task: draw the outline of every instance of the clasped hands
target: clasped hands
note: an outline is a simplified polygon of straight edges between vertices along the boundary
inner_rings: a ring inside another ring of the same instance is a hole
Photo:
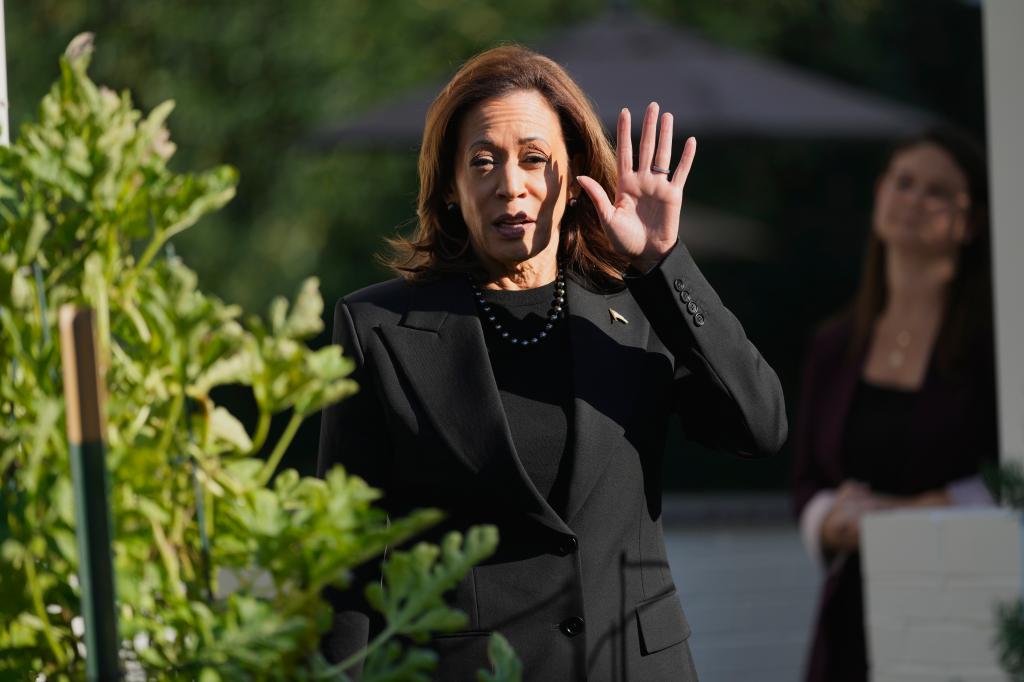
[[[684,186],[696,152],[696,140],[692,136],[686,140],[679,163],[672,175],[651,168],[671,169],[673,118],[671,113],[662,113],[660,130],[657,134],[659,107],[653,101],[645,112],[639,146],[637,169],[633,168],[630,111],[624,107],[618,118],[616,155],[617,159],[618,181],[613,202],[598,182],[587,176],[578,176],[577,180],[594,204],[605,231],[616,251],[628,260],[633,267],[642,272],[647,272],[669,252],[677,241]]]
[[[886,495],[872,491],[866,484],[852,480],[846,480],[839,487],[834,501],[821,526],[821,540],[823,548],[835,552],[856,551],[860,545],[861,521],[864,514],[874,511],[890,509],[947,506],[950,502],[948,495],[944,490],[939,489],[911,496]]]

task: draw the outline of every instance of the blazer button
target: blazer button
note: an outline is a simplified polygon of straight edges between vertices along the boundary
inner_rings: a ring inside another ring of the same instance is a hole
[[[572,536],[569,536],[565,538],[560,546],[560,551],[564,554],[568,554],[575,553],[578,548],[578,541],[576,537]]]
[[[702,313],[698,313],[694,315],[693,319],[694,323],[697,327],[703,326],[705,322],[705,318]]]
[[[692,300],[687,303],[687,309],[690,314],[695,315],[699,313],[699,309],[695,302],[694,303]]]
[[[684,284],[682,280],[680,279],[675,279],[673,283],[673,285],[676,291],[680,291],[681,292],[684,288]]]
[[[684,304],[688,304],[692,300],[692,296],[689,291],[684,289],[684,290],[680,292],[679,297]]]
[[[574,616],[566,619],[559,624],[559,628],[567,637],[574,637],[582,632],[584,628],[584,621],[582,618]]]

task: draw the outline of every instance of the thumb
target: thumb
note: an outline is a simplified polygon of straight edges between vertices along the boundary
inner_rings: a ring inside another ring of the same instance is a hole
[[[603,224],[607,225],[611,222],[611,218],[614,213],[615,209],[603,187],[596,181],[589,177],[580,175],[576,178],[580,185],[589,196],[597,211],[599,217]]]

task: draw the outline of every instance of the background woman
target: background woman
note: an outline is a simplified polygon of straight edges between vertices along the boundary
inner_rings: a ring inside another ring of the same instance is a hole
[[[452,595],[452,604],[470,616],[467,630],[432,641],[440,656],[438,680],[470,680],[485,663],[489,633],[501,630],[522,657],[526,680],[695,680],[686,623],[667,564],[661,525],[661,461],[669,415],[676,412],[690,435],[751,457],[778,451],[787,435],[783,401],[777,378],[699,271],[678,236],[683,187],[695,153],[696,141],[688,139],[676,170],[671,170],[672,117],[651,104],[645,114],[634,170],[630,113],[621,111],[614,153],[587,98],[559,65],[520,47],[501,47],[474,57],[448,82],[428,112],[419,165],[418,231],[410,241],[397,240],[391,264],[400,277],[346,296],[336,306],[334,337],[356,361],[360,394],[324,411],[318,469],[340,463],[385,491],[384,506],[393,513],[424,506],[444,508],[450,515],[438,532],[477,523],[496,523],[501,539],[497,554],[468,574]],[[356,594],[333,594],[336,619],[324,647],[334,661],[364,645],[378,623]]]
[[[997,454],[985,161],[977,145],[954,130],[936,129],[897,146],[876,186],[872,227],[860,287],[850,308],[817,335],[806,362],[795,444],[794,498],[806,547],[827,569],[812,647],[806,669],[809,681],[867,680],[859,543],[861,515],[869,511],[890,508],[992,503],[977,473],[983,462]]]

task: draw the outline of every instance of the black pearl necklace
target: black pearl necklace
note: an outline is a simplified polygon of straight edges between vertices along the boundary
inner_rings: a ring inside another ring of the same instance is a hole
[[[541,330],[530,338],[519,338],[513,335],[499,322],[491,307],[486,301],[483,292],[470,275],[469,280],[476,300],[481,310],[481,317],[489,322],[500,337],[508,341],[513,345],[524,346],[534,345],[546,338],[557,320],[562,317],[566,304],[565,278],[563,269],[559,266],[555,286],[555,294],[546,322]]]

